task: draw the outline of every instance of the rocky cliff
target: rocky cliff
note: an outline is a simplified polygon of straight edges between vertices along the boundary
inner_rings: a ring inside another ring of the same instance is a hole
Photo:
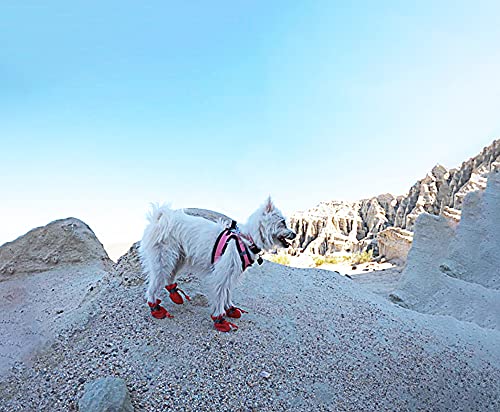
[[[489,176],[486,190],[469,193],[464,199],[462,217],[458,225],[453,219],[424,213],[417,218],[413,245],[409,254],[407,263],[397,288],[390,296],[393,301],[407,308],[426,313],[451,316],[461,320],[475,323],[483,327],[500,330],[500,256],[497,249],[500,243],[500,169],[495,169]]]
[[[467,193],[485,188],[488,173],[492,171],[494,164],[500,163],[500,138],[482,150],[480,154],[464,162],[458,168],[448,169],[441,165],[436,165],[425,177],[414,184],[405,196],[396,196],[385,194],[355,202],[335,201],[322,202],[317,206],[306,211],[294,213],[290,219],[291,227],[298,235],[290,251],[294,254],[304,251],[315,254],[326,254],[344,251],[350,252],[375,248],[377,234],[388,227],[396,227],[411,231],[418,216],[424,212],[436,215],[443,214],[458,216],[464,197]]]

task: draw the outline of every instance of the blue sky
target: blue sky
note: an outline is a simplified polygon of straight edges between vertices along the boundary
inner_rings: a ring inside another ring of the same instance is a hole
[[[0,3],[0,244],[53,219],[74,216],[87,222],[105,245],[132,242],[140,237],[145,223],[144,216],[150,201],[168,201],[179,207],[195,206],[216,209],[242,220],[270,194],[285,212],[308,208],[325,199],[358,199],[386,192],[402,194],[437,162],[453,168],[500,136],[500,24],[500,3],[496,1],[343,2],[327,1],[243,1],[137,2],[123,1],[5,1]]]

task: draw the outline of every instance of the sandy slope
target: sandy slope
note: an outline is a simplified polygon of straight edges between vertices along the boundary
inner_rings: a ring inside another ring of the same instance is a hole
[[[27,277],[17,277],[0,283],[0,321],[1,329],[0,352],[0,377],[4,376],[17,361],[23,361],[29,364],[32,357],[41,348],[51,343],[61,330],[86,321],[95,296],[101,287],[103,277],[107,274],[100,265],[86,265],[52,270]]]
[[[500,333],[450,318],[419,314],[394,305],[346,278],[325,270],[289,268],[267,262],[247,275],[238,290],[236,301],[251,312],[237,322],[241,328],[236,333],[222,334],[213,330],[204,298],[197,280],[189,277],[182,282],[184,289],[196,298],[193,303],[175,307],[168,301],[166,305],[176,317],[169,320],[156,320],[150,317],[143,301],[143,285],[127,287],[112,281],[113,287],[98,298],[96,309],[85,326],[60,335],[53,345],[29,368],[19,366],[0,387],[1,411],[74,410],[86,380],[107,375],[121,376],[127,381],[136,410],[152,411],[165,410],[282,411],[323,410],[500,410]]]

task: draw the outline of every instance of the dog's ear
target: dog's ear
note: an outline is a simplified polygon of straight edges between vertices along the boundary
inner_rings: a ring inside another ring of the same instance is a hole
[[[274,209],[274,205],[272,201],[271,196],[269,196],[266,201],[265,206],[265,211],[266,213],[270,213]]]

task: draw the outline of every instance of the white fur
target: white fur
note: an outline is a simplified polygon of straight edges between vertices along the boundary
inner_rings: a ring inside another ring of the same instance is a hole
[[[146,294],[148,302],[156,302],[165,286],[174,283],[177,274],[188,266],[197,274],[209,277],[210,292],[209,297],[213,316],[224,315],[226,309],[233,306],[232,291],[242,272],[242,264],[234,241],[230,241],[223,255],[215,264],[211,265],[211,254],[218,235],[228,227],[221,223],[215,223],[204,218],[187,215],[182,210],[174,210],[167,206],[153,205],[152,210],[148,216],[149,223],[145,230],[139,249],[141,261],[149,282]],[[252,214],[245,225],[238,225],[242,233],[251,236],[257,246],[264,251],[282,245],[277,236],[293,239],[296,233],[287,228],[282,215],[269,198],[264,205]],[[242,239],[248,244],[248,240]]]

